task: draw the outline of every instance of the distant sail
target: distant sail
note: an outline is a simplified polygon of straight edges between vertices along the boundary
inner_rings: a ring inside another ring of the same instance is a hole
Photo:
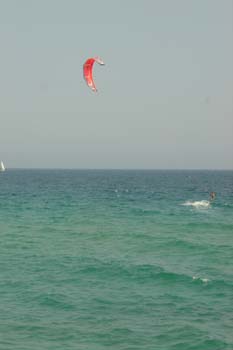
[[[2,161],[0,163],[0,171],[3,171],[1,172],[5,171],[5,167]]]

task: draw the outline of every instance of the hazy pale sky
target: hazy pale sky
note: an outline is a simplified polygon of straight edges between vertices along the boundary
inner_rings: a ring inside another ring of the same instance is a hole
[[[212,169],[233,168],[233,0],[101,0],[95,1],[63,0],[0,0],[0,157],[7,167],[114,168],[206,168]],[[94,76],[98,91],[97,95],[87,87],[82,77],[82,65],[87,57],[99,55],[105,61],[106,66],[94,65]]]

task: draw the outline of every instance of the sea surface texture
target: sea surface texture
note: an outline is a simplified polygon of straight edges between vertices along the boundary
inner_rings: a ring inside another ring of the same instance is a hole
[[[233,350],[233,171],[131,171],[45,170],[9,170],[0,174],[0,350],[196,350]],[[207,202],[211,191],[216,191],[216,199],[211,203]]]

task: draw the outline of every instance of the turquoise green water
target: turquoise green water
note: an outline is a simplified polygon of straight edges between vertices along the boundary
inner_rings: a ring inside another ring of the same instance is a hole
[[[0,349],[7,350],[71,349],[90,350],[110,349],[115,350],[206,350],[233,350],[233,276],[232,272],[233,250],[233,172],[181,171],[82,171],[57,170],[9,170],[0,175]],[[210,190],[217,193],[216,200],[209,206],[194,206],[189,203],[208,199]]]

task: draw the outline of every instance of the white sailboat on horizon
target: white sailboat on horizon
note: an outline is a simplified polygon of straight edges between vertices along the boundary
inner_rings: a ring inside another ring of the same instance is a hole
[[[0,172],[1,172],[5,171],[5,167],[3,163],[3,161],[1,161],[0,164]]]

